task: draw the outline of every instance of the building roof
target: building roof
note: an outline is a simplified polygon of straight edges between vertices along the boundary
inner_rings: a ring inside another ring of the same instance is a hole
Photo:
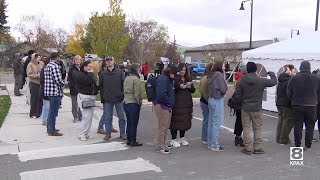
[[[239,42],[229,43],[211,44],[207,45],[193,48],[187,49],[186,52],[198,52],[209,51],[228,50],[238,49],[239,50],[249,50],[250,48],[249,49],[250,42],[248,41],[246,42]],[[268,45],[274,43],[274,40],[261,40],[257,41],[252,41],[252,48],[250,49],[253,49]]]

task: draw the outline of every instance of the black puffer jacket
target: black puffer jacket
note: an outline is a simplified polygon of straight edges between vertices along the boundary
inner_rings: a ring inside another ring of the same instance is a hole
[[[74,64],[69,70],[68,72],[68,76],[67,81],[69,82],[68,84],[70,89],[70,93],[72,96],[76,96],[78,94],[78,90],[76,81],[77,73],[81,72],[80,71]]]
[[[286,92],[289,80],[291,79],[291,76],[286,73],[283,73],[279,75],[278,79],[277,94],[276,105],[279,107],[291,107],[291,104],[290,100],[287,95]]]
[[[84,71],[79,71],[81,72],[77,73],[77,78],[76,76],[77,81],[76,81],[79,92],[80,93],[86,95],[97,95],[99,90],[99,88],[96,84],[93,73],[86,72]]]

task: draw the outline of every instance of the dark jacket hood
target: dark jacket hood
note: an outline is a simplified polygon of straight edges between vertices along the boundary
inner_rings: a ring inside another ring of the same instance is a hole
[[[300,71],[303,72],[311,72],[311,66],[310,62],[306,61],[303,61],[300,66]]]

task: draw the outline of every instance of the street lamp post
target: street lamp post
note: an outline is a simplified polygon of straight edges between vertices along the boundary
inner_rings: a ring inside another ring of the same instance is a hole
[[[253,18],[253,0],[245,0],[247,1],[242,1],[241,6],[239,10],[245,10],[244,5],[244,3],[249,2],[250,2],[251,6],[251,15],[250,30],[250,43],[249,48],[252,49],[252,32]]]
[[[293,38],[293,33],[296,32],[297,32],[297,35],[300,35],[300,31],[298,30],[291,29],[291,38]]]
[[[318,31],[318,24],[319,16],[319,12],[320,0],[317,0],[317,4],[316,15],[316,20],[315,27],[315,31]]]

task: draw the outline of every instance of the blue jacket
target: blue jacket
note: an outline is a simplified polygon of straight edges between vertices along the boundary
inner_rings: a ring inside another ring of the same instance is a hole
[[[161,75],[157,78],[156,83],[156,102],[160,104],[171,106],[171,107],[174,106],[175,102],[175,92],[173,84],[173,81],[168,78],[168,77],[164,75]]]

